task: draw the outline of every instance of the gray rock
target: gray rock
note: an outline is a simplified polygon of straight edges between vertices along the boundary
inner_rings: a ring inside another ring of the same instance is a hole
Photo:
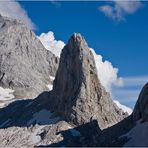
[[[51,146],[103,146],[105,141],[109,146],[111,142],[119,137],[116,133],[120,130],[120,123],[117,127],[117,130],[113,128],[106,132],[101,130],[114,124],[122,120],[126,116],[121,109],[120,110],[112,100],[110,95],[101,84],[98,78],[93,55],[83,37],[79,34],[74,34],[70,39],[68,43],[65,47],[62,52],[59,66],[54,83],[52,92],[45,92],[39,95],[39,97],[33,100],[21,100],[13,102],[4,108],[0,109],[0,142],[2,147],[18,147]],[[58,59],[53,54],[46,50],[33,33],[27,29],[25,25],[18,21],[9,19],[4,17],[0,17],[0,51],[0,84],[1,86],[15,89],[16,98],[36,95],[45,89],[46,85],[51,81],[49,75],[54,76],[58,65]],[[110,141],[110,137],[115,130],[116,138],[113,137]],[[125,128],[129,120],[125,122],[123,128]],[[58,114],[58,120],[53,122],[57,117]],[[49,110],[56,112],[52,114]],[[102,136],[102,132],[106,137]],[[109,141],[107,143],[104,139]]]
[[[119,146],[117,147],[124,146],[148,146],[146,138],[147,136],[147,132],[148,114],[148,82],[142,89],[140,93],[139,97],[134,108],[134,110],[132,114],[128,117],[113,126],[103,130],[102,133],[103,134],[99,137],[100,141],[98,143],[99,146],[110,146],[114,147]],[[141,133],[141,137],[140,139],[139,136],[139,130]],[[140,141],[141,138],[143,141]]]
[[[59,132],[63,130],[67,130],[71,128],[72,128],[69,124],[64,121],[61,121],[55,124],[47,125],[40,125],[36,124],[35,126],[23,127],[12,127],[5,129],[0,129],[0,139],[1,147],[32,147],[41,145],[43,146],[50,145],[54,143],[57,143],[63,140],[64,139],[62,135],[61,134],[57,134],[57,132]]]
[[[45,108],[45,104],[43,103],[45,99],[48,94],[48,92],[45,93],[47,94],[43,94],[38,97],[38,98],[31,100],[19,100],[12,103],[7,106],[7,107],[0,109],[0,139],[1,147],[20,147],[49,146],[84,146],[91,145],[92,142],[94,137],[96,133],[101,131],[97,128],[97,122],[94,122],[88,123],[79,127],[74,128],[73,126],[62,120],[54,114],[50,112]],[[91,138],[88,137],[91,135]],[[87,131],[86,133],[86,129],[88,129]]]
[[[39,40],[32,31],[27,28],[21,21],[0,16],[0,85],[3,87],[11,88],[15,90],[15,96],[18,98],[26,98],[30,97],[32,98],[36,96],[42,92],[42,91],[47,90],[47,84],[51,83],[50,82],[50,75],[53,76],[55,75],[58,65],[58,58],[49,51],[47,51]]]
[[[67,44],[62,51],[59,66],[53,86],[53,90],[51,93],[50,97],[52,100],[51,104],[51,108],[56,112],[57,112],[64,118],[75,125],[80,125],[89,122],[95,118],[98,122],[100,127],[105,128],[114,124],[122,120],[126,116],[121,109],[116,106],[112,100],[110,95],[104,88],[101,84],[98,78],[97,73],[96,67],[93,55],[83,37],[79,34],[74,33],[74,34],[70,39]]]

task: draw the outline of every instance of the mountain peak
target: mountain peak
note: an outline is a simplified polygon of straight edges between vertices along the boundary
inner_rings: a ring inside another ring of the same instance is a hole
[[[80,40],[84,39],[82,35],[79,33],[74,32],[72,36],[74,39],[79,39]]]
[[[56,76],[53,86],[53,90],[50,97],[52,101],[49,103],[52,107],[54,111],[58,113],[69,122],[70,122],[76,125],[80,125],[96,119],[98,122],[100,127],[103,128],[107,127],[123,119],[123,115],[119,108],[114,104],[110,96],[101,84],[98,78],[97,73],[96,67],[93,55],[84,38],[78,33],[74,33],[67,44],[62,51],[59,67]]]
[[[68,44],[69,44],[73,46],[79,46],[77,47],[83,46],[87,46],[87,44],[83,36],[79,33],[73,33],[73,34],[70,38],[68,42]]]
[[[58,62],[54,62],[59,60],[51,53],[52,52],[46,50],[39,40],[31,30],[24,24],[20,21],[12,18],[4,17],[6,16],[1,16],[0,19],[0,86],[4,87],[9,88],[9,87],[15,90],[15,97],[22,98],[32,98],[36,97],[39,93],[45,90],[48,90],[47,86],[50,82],[51,81],[49,77],[49,75],[54,75],[57,68]]]

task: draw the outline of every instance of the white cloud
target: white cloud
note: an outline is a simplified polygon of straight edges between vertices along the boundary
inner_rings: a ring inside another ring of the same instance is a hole
[[[113,67],[111,62],[107,61],[103,61],[102,57],[101,55],[97,55],[93,49],[91,47],[90,49],[93,53],[95,60],[98,73],[98,76],[102,85],[109,91],[111,91],[111,87],[112,85],[121,86],[122,84],[122,79],[117,77],[118,69]],[[56,56],[60,57],[61,50],[62,50],[65,45],[65,43],[64,42],[59,40],[60,41],[55,40],[54,33],[50,31],[47,33],[43,33],[38,37],[47,50],[49,50],[55,54]]]
[[[113,94],[116,96],[115,99],[122,100],[121,103],[123,101],[127,101],[127,102],[131,101],[131,100],[135,102],[138,98],[138,96],[140,92],[140,87],[139,89],[137,88],[126,88],[126,84],[125,86],[121,88],[115,88],[117,89],[113,90]]]
[[[112,88],[112,93],[114,98],[119,100],[122,104],[124,104],[133,108],[137,100],[141,90],[143,87],[148,81],[148,76],[134,76],[132,77],[128,77],[122,78],[123,82],[123,86],[119,88],[118,86],[118,88],[116,87]]]
[[[114,85],[117,86],[121,86],[123,85],[122,80],[122,78],[118,78],[117,73],[118,75],[118,69],[113,67],[112,63],[108,61],[103,61],[103,59],[101,55],[97,55],[93,49],[91,48],[90,48],[94,56],[94,58],[96,63],[97,73],[98,71],[98,76],[102,85],[109,91],[111,91],[111,87]]]
[[[54,33],[51,31],[47,32],[49,33],[43,33],[38,37],[47,50],[49,50],[57,56],[60,57],[61,50],[62,50],[65,45],[65,43],[63,41],[59,40],[57,40],[59,41],[55,40]]]
[[[6,16],[12,18],[18,19],[24,22],[29,28],[33,30],[35,29],[35,25],[31,20],[27,14],[27,13],[24,8],[22,8],[20,4],[14,0],[9,0],[11,1],[0,1],[0,14],[4,16]]]
[[[121,20],[125,20],[125,15],[129,15],[134,13],[143,6],[142,2],[138,1],[123,1],[115,0],[117,1],[112,1],[108,2],[108,4],[103,5],[98,8],[101,12],[102,12],[108,17],[114,20],[121,21]]]
[[[144,85],[148,80],[148,76],[135,76],[133,77],[125,77],[123,80],[123,84],[127,86],[136,86],[134,87],[139,86],[141,87],[142,86],[144,86]]]

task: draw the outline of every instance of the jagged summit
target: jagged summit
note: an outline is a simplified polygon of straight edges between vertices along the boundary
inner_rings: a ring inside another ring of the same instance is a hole
[[[67,44],[62,51],[59,65],[53,86],[53,91],[51,92],[52,104],[52,109],[57,112],[62,116],[68,121],[76,125],[80,125],[88,122],[94,119],[97,119],[101,128],[107,127],[123,119],[123,113],[113,102],[109,94],[105,90],[102,86],[98,78],[97,73],[96,67],[93,55],[88,46],[84,38],[80,34],[74,33],[69,40]]]
[[[74,32],[70,39],[74,39],[74,41],[79,42],[84,41],[86,43],[85,39],[84,38],[80,33],[76,33]]]
[[[47,86],[50,82],[50,75],[54,76],[57,69],[58,63],[58,58],[53,55],[50,51],[47,51],[40,41],[31,30],[27,28],[25,24],[18,20],[6,17],[1,16],[0,19],[0,86],[14,89],[16,98],[33,98],[35,97],[43,91],[48,90]]]
[[[86,47],[88,47],[87,43],[84,38],[80,33],[73,33],[73,34],[68,41],[68,44],[74,47],[75,47],[79,46],[77,47],[82,46],[84,47],[85,46],[87,50],[88,48]],[[74,48],[72,49],[76,49],[78,48]]]

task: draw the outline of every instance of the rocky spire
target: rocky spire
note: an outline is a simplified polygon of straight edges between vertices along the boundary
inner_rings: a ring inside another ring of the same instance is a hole
[[[52,106],[53,110],[57,112],[62,116],[68,121],[76,125],[80,125],[88,122],[94,119],[97,119],[100,127],[103,128],[110,126],[115,123],[123,119],[123,113],[113,102],[111,98],[109,93],[105,91],[100,82],[98,78],[97,73],[96,67],[93,55],[88,46],[84,38],[78,33],[74,33],[69,40],[67,44],[62,51],[59,67],[56,76],[53,87],[53,91],[51,93],[52,102]]]

